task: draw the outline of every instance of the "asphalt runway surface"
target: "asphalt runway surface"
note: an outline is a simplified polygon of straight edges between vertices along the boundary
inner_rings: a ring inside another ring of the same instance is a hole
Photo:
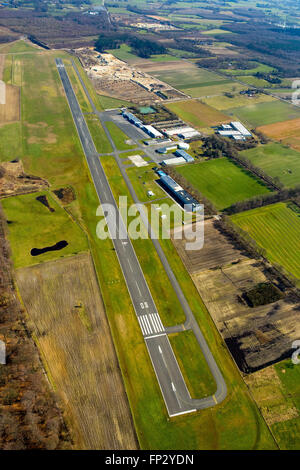
[[[131,242],[116,203],[86,122],[69,79],[67,72],[61,59],[56,59],[56,64],[67,98],[73,118],[100,202],[103,208],[108,227],[112,237],[114,246],[127,286],[131,299],[151,360],[168,412],[170,417],[194,411],[216,405],[226,397],[227,391],[225,382],[194,317],[185,299],[180,299],[185,308],[188,324],[192,327],[217,384],[217,392],[212,396],[200,399],[192,399],[186,385],[165,330]],[[83,81],[82,80],[86,94],[92,103]],[[176,291],[177,296],[183,295],[180,289]],[[201,381],[201,371],[199,371],[199,378]],[[94,111],[96,106],[92,104]],[[167,264],[163,266],[167,269]]]

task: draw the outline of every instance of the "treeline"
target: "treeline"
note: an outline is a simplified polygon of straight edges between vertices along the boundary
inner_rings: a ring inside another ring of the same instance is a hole
[[[224,156],[235,161],[239,165],[243,167],[257,177],[265,182],[270,188],[278,190],[281,189],[283,185],[278,177],[272,177],[266,173],[261,168],[256,166],[248,159],[239,153],[241,151],[256,147],[257,143],[254,138],[248,139],[245,141],[239,141],[237,142],[227,138],[217,135],[207,137],[203,141],[203,155],[209,159],[218,158]]]
[[[282,82],[282,80],[274,75],[274,74],[263,73],[261,72],[257,72],[254,76],[258,78],[258,79],[262,79],[272,84],[281,84]]]
[[[262,194],[249,199],[235,203],[224,211],[226,214],[231,215],[245,211],[284,201],[291,199],[297,199],[300,195],[300,184],[293,188],[284,188],[277,192]]]
[[[162,54],[166,53],[166,48],[162,45],[154,41],[146,39],[142,39],[127,33],[113,33],[115,34],[107,33],[108,34],[102,33],[97,40],[95,44],[95,47],[98,52],[103,52],[110,49],[118,49],[122,44],[126,44],[130,46],[135,54],[143,58],[148,58],[153,55],[158,54]]]
[[[203,152],[203,156],[210,159],[219,158],[223,156],[226,156],[230,158],[234,156],[237,157],[239,156],[238,151],[250,149],[256,147],[257,143],[254,138],[248,139],[245,141],[241,141],[237,142],[219,135],[214,134],[203,139],[203,147],[202,145]]]
[[[222,69],[227,70],[225,69],[242,70],[250,70],[254,68],[253,61],[245,60],[247,59],[242,59],[232,60],[232,58],[227,57],[221,58],[223,57],[216,57],[214,58],[204,59],[196,63],[200,67],[211,69]]]
[[[254,60],[267,64],[279,70],[281,77],[290,77],[297,76],[300,71],[300,37],[295,32],[296,30],[277,28],[264,22],[236,22],[222,25],[222,29],[235,33],[231,35],[220,35],[218,39],[229,42],[236,46],[246,48],[251,54]]]
[[[261,258],[266,256],[266,250],[259,246],[253,238],[246,232],[238,226],[231,220],[229,216],[224,215],[214,222],[218,229],[233,242],[236,247],[240,249],[245,251],[251,257],[257,259]]]
[[[11,255],[6,236],[6,218],[0,205],[0,322],[1,326],[0,339],[6,343],[6,355],[7,363],[0,366],[0,450],[24,450],[28,449],[51,450],[59,450],[72,448],[71,438],[64,424],[55,396],[50,388],[45,376],[36,346],[25,324],[25,312],[20,303],[16,294],[12,271]]]
[[[201,193],[183,176],[176,172],[174,168],[165,166],[163,171],[172,178],[184,189],[193,197],[200,203],[204,205],[206,215],[214,215],[218,213],[218,211],[212,202],[209,200]]]

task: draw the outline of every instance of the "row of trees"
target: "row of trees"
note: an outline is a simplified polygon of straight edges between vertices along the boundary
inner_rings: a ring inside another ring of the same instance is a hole
[[[109,49],[115,49],[119,48],[123,44],[128,44],[132,49],[135,54],[143,58],[148,58],[152,55],[166,53],[166,48],[162,45],[154,41],[146,39],[142,39],[127,33],[113,33],[102,33],[98,38],[95,44],[96,51],[103,52]]]
[[[256,208],[262,207],[268,205],[273,204],[291,199],[297,200],[300,196],[300,184],[293,188],[284,188],[277,192],[268,193],[256,196],[252,198],[242,201],[237,202],[225,210],[226,214],[231,215]]]
[[[207,137],[203,141],[203,155],[210,159],[225,156],[233,160],[237,163],[242,166],[257,177],[263,180],[267,185],[273,189],[279,190],[283,188],[283,185],[278,177],[272,177],[259,167],[255,166],[249,159],[239,153],[240,151],[256,147],[257,141],[253,138],[245,140],[247,141],[236,142],[226,138],[216,135]]]

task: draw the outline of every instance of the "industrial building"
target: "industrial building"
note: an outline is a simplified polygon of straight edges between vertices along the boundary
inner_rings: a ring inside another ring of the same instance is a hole
[[[146,133],[152,138],[156,139],[157,138],[162,138],[163,136],[164,135],[152,126],[150,125],[144,125],[143,122],[131,113],[125,110],[122,111],[122,116],[126,119],[132,124],[136,126],[142,130]]]
[[[164,136],[157,130],[152,126],[150,125],[143,125],[141,128],[143,131],[147,133],[150,137],[155,138],[160,138]]]
[[[186,137],[185,138],[186,135],[190,137],[193,136],[200,135],[200,133],[193,128],[188,126],[183,126],[185,127],[178,127],[174,128],[166,129],[163,130],[164,134],[168,136],[173,136],[177,135],[182,138],[185,139]]]
[[[182,157],[175,157],[163,161],[160,163],[164,166],[172,166],[181,164],[185,164],[186,162],[186,160]]]
[[[190,155],[184,150],[183,149],[179,149],[175,151],[175,156],[179,158],[183,158],[186,162],[190,163],[190,162],[194,161],[194,158]]]
[[[252,137],[251,133],[242,123],[234,121],[229,124],[224,124],[219,128],[217,129],[217,133],[222,136],[225,137],[229,137],[234,139],[235,140],[246,140],[247,137]]]
[[[131,123],[135,125],[140,128],[141,127],[143,126],[143,122],[131,113],[126,111],[122,111],[122,114],[124,118],[125,118]]]
[[[164,172],[162,170],[158,170],[157,173],[160,177],[159,182],[162,187],[171,195],[176,202],[177,202],[189,212],[195,212],[201,210],[202,206],[199,202],[195,199],[185,190],[181,186],[177,184],[175,180],[174,180]]]
[[[175,145],[170,146],[166,147],[163,147],[156,150],[157,153],[161,154],[165,154],[169,151],[176,150],[177,148],[177,144]]]

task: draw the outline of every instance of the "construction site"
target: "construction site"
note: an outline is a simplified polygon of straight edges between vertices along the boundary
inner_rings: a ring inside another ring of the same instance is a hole
[[[91,48],[82,48],[74,50],[84,68],[88,76],[93,83],[98,93],[138,104],[145,104],[159,102],[170,99],[182,99],[185,95],[173,88],[169,85],[147,74],[138,70],[108,53],[100,53]]]

